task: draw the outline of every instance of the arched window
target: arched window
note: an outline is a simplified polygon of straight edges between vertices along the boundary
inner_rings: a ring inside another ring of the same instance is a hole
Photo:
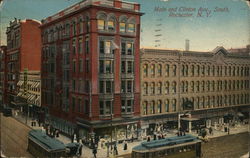
[[[196,100],[197,100],[197,106],[196,104],[197,109],[200,109],[200,98],[198,96]]]
[[[155,101],[151,101],[150,108],[150,114],[155,114]]]
[[[168,78],[169,74],[169,65],[167,65],[169,64],[165,65],[165,76],[167,76]]]
[[[162,113],[162,102],[163,101],[159,100],[157,102],[157,113]]]
[[[143,115],[147,115],[148,113],[148,103],[149,102],[145,101],[143,103]]]
[[[176,76],[177,66],[175,65],[173,65],[173,69],[172,74],[174,76]]]
[[[227,76],[227,66],[225,66],[224,69],[224,75]]]
[[[210,103],[211,101],[210,96],[207,96],[206,104],[207,102],[206,107],[206,108],[210,108]]]
[[[176,91],[176,82],[174,80],[172,83],[172,93],[174,93],[175,95]]]
[[[157,68],[158,70],[158,76],[162,76],[162,67],[160,63]]]
[[[181,91],[183,94],[185,90],[183,89],[185,88],[184,85],[185,87],[184,82],[183,80],[181,83]]]
[[[169,99],[166,99],[165,102],[165,112],[169,112]]]
[[[208,66],[207,69],[207,76],[210,76],[210,66]]]
[[[244,76],[244,67],[241,67],[241,76]]]
[[[237,76],[241,75],[240,74],[240,69],[241,68],[237,67]]]
[[[147,95],[148,93],[148,83],[146,81],[143,86],[143,91],[144,95]]]
[[[81,17],[78,19],[79,27],[79,33],[83,33],[83,21]]]
[[[217,76],[220,76],[220,66],[217,66]]]
[[[172,111],[175,112],[176,110],[176,99],[173,99],[172,102]]]
[[[237,85],[236,83],[237,87],[237,89],[238,91],[240,87],[239,83],[240,85],[239,80],[237,80]]]
[[[196,81],[196,92],[199,92],[200,90],[200,82],[198,81]]]
[[[206,86],[207,91],[209,92],[210,90],[210,81],[207,81]]]
[[[158,94],[162,94],[162,83],[160,81],[157,85],[157,92]]]
[[[108,31],[115,31],[116,18],[115,17],[113,14],[109,14],[108,17],[107,27]]]
[[[185,91],[187,94],[188,90],[188,81],[186,81],[185,84]]]
[[[77,34],[77,25],[76,20],[73,20],[72,23],[72,34],[75,35]]]
[[[205,108],[205,98],[206,97],[202,96],[201,103],[201,107],[204,108]]]
[[[212,75],[215,76],[215,66],[213,66],[212,69]]]
[[[167,80],[165,83],[165,94],[169,94],[169,82]]]
[[[215,91],[215,81],[212,81],[212,85],[211,83],[212,87],[212,91]]]
[[[191,92],[194,92],[194,81],[191,81],[190,86],[191,84]]]
[[[201,66],[197,65],[197,76],[201,75],[200,74],[200,67]]]
[[[127,17],[125,15],[121,15],[123,16],[120,16],[119,21],[119,28],[120,32],[125,33],[126,31],[126,27]]]
[[[86,17],[86,31],[89,32],[90,30],[90,19],[87,15]]]
[[[224,97],[224,105],[227,106],[228,104],[228,99],[226,94]]]
[[[227,90],[228,84],[227,85],[227,80],[225,80],[224,83],[224,89]]]
[[[97,29],[100,30],[105,30],[106,29],[106,25],[107,17],[105,13],[98,13],[97,18]]]
[[[184,75],[188,76],[189,68],[187,64],[185,67],[185,72],[186,74]]]
[[[205,74],[205,65],[202,65],[201,72],[203,77]]]
[[[136,26],[135,28],[136,25],[135,24],[136,22],[134,17],[132,17],[128,19],[127,28],[127,32],[132,33],[134,33],[136,30]]]
[[[231,98],[232,100],[231,95],[229,95],[228,98],[228,104],[231,105],[232,103]]]
[[[194,65],[191,65],[191,76],[194,76],[195,74],[195,69]]]
[[[235,74],[236,69],[234,65],[233,69],[233,73],[232,76],[235,76],[236,72]]]
[[[229,81],[229,82],[228,86],[229,84],[228,89],[231,90],[231,83],[232,83],[230,79]]]
[[[229,73],[228,73],[230,77],[232,74],[231,66],[229,66],[229,71],[228,69]]]
[[[151,94],[155,94],[155,83],[153,81],[151,84]]]
[[[201,91],[204,92],[205,90],[205,81],[202,81],[201,86]]]
[[[156,65],[152,64],[150,69],[151,71],[151,76],[155,76],[155,66]]]
[[[182,65],[182,71],[181,69],[182,75],[183,76],[185,76],[185,65]]]
[[[148,66],[149,65],[145,64],[143,66],[143,71],[144,77],[147,77],[148,75]]]

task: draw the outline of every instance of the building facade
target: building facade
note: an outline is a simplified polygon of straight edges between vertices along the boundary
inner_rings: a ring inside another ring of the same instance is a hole
[[[210,124],[223,123],[226,115],[230,114],[235,115],[239,112],[247,112],[250,104],[250,49],[241,49],[240,53],[238,52],[229,52],[222,47],[218,47],[211,52],[201,52],[185,51],[171,50],[149,49],[141,49],[141,105],[142,127],[144,135],[154,132],[163,125],[166,128],[171,128],[171,122],[177,129],[179,116],[187,111],[184,106],[187,101],[192,103],[192,108],[189,112],[191,117],[187,120],[190,122],[188,126],[193,122],[193,128],[197,125],[197,121],[204,119],[206,121],[201,121],[208,126],[212,126]]]
[[[20,76],[19,80],[17,84],[18,90],[18,95],[17,93],[19,103],[21,103],[21,111],[22,111],[26,113],[31,117],[35,118],[40,119],[41,123],[43,120],[41,119],[43,119],[40,113],[41,113],[41,90],[40,81],[41,83],[40,71],[23,71],[22,73],[21,71],[19,76]]]
[[[7,36],[7,53],[6,64],[7,68],[6,77],[6,104],[13,107],[19,107],[18,103],[19,103],[17,95],[18,93],[18,88],[17,84],[20,79],[20,75],[26,68],[30,71],[40,71],[41,40],[41,33],[39,27],[41,23],[37,21],[28,19],[24,20],[20,20],[14,19],[16,20],[11,21],[8,27],[6,32]]]
[[[6,63],[5,65],[6,59],[6,51],[7,47],[5,46],[1,46],[0,49],[0,106],[3,106],[5,98],[6,98],[6,91],[5,87],[6,83]]]
[[[42,106],[47,107],[49,113],[48,122],[61,131],[71,136],[75,133],[82,137],[88,138],[90,132],[102,137],[112,137],[118,139],[125,139],[126,137],[137,136],[136,130],[139,125],[140,105],[140,66],[135,66],[140,64],[140,56],[139,51],[140,41],[140,5],[136,3],[123,2],[116,0],[112,1],[108,0],[84,0],[42,21],[42,73]]]

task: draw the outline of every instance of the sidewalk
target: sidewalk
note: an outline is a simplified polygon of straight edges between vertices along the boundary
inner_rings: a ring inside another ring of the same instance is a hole
[[[123,157],[122,155],[126,155],[131,154],[132,150],[132,148],[138,145],[145,140],[143,140],[141,141],[128,142],[127,145],[127,150],[123,150],[123,144],[117,144],[118,155],[116,157]],[[115,157],[112,153],[111,152],[109,147],[109,153],[108,155],[108,150],[106,147],[102,148],[101,147],[100,143],[99,143],[97,151],[97,158],[100,158]],[[245,132],[249,131],[248,130],[248,124],[244,125],[242,124],[234,127],[228,127],[230,128],[230,132],[229,134],[234,134]],[[81,158],[94,158],[94,156],[91,149],[84,145],[83,145]],[[228,133],[221,130],[215,130],[213,127],[213,134],[211,135],[208,133],[207,135],[208,139],[228,135],[228,134]],[[57,139],[64,143],[64,144],[71,143],[71,142],[70,138],[60,134],[60,135]],[[33,129],[42,129],[42,127],[38,127],[38,124],[36,120],[35,123],[36,121],[36,126],[31,126],[31,118],[27,118],[27,123],[26,125]],[[19,121],[25,124],[26,122],[26,117],[24,117],[21,115],[13,115],[13,117],[17,119]],[[173,131],[169,131],[166,133],[168,138],[169,137],[176,136],[176,134],[177,130],[171,130]],[[199,136],[198,135],[196,132],[192,131],[191,134],[195,136]],[[151,140],[153,140],[152,138],[151,136]]]

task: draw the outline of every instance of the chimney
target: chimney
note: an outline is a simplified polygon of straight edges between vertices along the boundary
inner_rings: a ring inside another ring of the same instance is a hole
[[[185,51],[189,51],[189,39],[186,39],[185,42]]]

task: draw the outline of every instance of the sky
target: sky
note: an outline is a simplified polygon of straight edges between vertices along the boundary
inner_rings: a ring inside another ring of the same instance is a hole
[[[145,13],[141,19],[141,47],[153,47],[169,49],[185,49],[185,42],[187,38],[190,42],[190,50],[199,51],[212,51],[217,46],[222,46],[227,49],[234,48],[241,48],[250,43],[250,11],[249,4],[246,3],[246,0],[127,0],[125,1],[137,2],[141,4],[141,12]],[[33,19],[40,20],[52,15],[65,8],[80,1],[81,0],[4,0],[0,9],[1,17],[1,43],[6,45],[6,37],[5,32],[10,20],[16,19]]]

